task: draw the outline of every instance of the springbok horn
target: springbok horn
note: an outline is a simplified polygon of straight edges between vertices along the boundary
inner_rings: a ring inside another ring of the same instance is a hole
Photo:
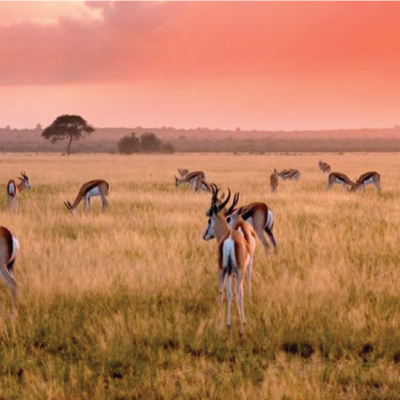
[[[219,213],[225,206],[226,206],[229,201],[231,196],[231,192],[229,188],[228,189],[228,195],[226,200],[217,207]]]
[[[217,189],[218,191],[217,185],[214,183],[211,184],[212,188],[212,194],[213,192],[212,201],[214,202],[216,201],[217,193]]]
[[[236,193],[234,197],[233,201],[230,207],[226,213],[225,212],[225,216],[228,216],[232,214],[239,200],[240,193]]]

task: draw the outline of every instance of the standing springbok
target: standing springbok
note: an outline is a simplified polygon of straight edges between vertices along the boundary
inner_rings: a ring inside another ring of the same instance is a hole
[[[76,215],[77,207],[82,200],[84,200],[84,209],[86,210],[87,206],[91,211],[91,204],[90,199],[94,196],[100,196],[101,198],[103,212],[108,206],[108,202],[106,198],[108,194],[110,186],[109,183],[101,179],[96,179],[88,182],[82,185],[76,198],[73,204],[68,201],[63,203],[68,210],[73,216]]]
[[[236,214],[241,216],[243,220],[251,225],[264,246],[265,250],[269,251],[269,245],[264,235],[264,231],[267,234],[276,250],[277,244],[272,231],[274,224],[274,212],[264,202],[256,202],[244,206],[237,210],[233,210],[231,214],[232,216]],[[207,216],[211,216],[212,211],[214,204],[223,204],[221,199],[218,199],[218,193],[220,189],[215,184],[211,184],[213,194],[210,207],[206,214]],[[224,208],[221,211],[226,212]],[[215,196],[217,200],[213,200]]]
[[[212,188],[213,192],[213,202],[214,206],[221,207],[221,209],[219,213],[225,217],[228,224],[232,229],[237,230],[244,235],[246,242],[251,250],[251,254],[254,254],[256,246],[256,236],[253,227],[248,223],[243,220],[240,215],[236,215],[232,216],[239,199],[239,193],[235,194],[234,199],[228,210],[221,200],[218,199],[217,194],[213,186]],[[247,272],[248,283],[249,293],[250,299],[252,295],[251,288],[251,277],[252,273],[253,255],[248,265]],[[229,195],[230,197],[230,190]]]
[[[320,170],[324,173],[329,173],[331,171],[331,167],[328,163],[321,161],[319,161],[318,166]]]
[[[382,191],[381,190],[380,179],[380,174],[374,171],[370,171],[361,175],[356,181],[356,184],[352,186],[351,191],[354,192],[361,188],[365,191],[365,186],[372,184],[377,188],[378,192]]]
[[[244,311],[243,290],[243,284],[247,269],[252,261],[254,255],[254,251],[246,240],[245,235],[241,228],[233,229],[229,226],[224,216],[221,211],[229,201],[230,197],[230,190],[227,199],[219,206],[213,205],[211,216],[208,221],[208,225],[203,235],[203,239],[207,241],[215,237],[217,239],[218,247],[219,288],[219,299],[221,304],[223,300],[223,291],[226,282],[227,300],[227,316],[226,323],[229,328],[231,325],[231,276],[235,274],[235,299],[240,319],[240,332],[244,334],[244,329],[243,325],[246,323]]]
[[[327,189],[329,190],[335,184],[341,184],[347,191],[353,190],[353,187],[357,184],[351,180],[348,176],[342,173],[334,172],[333,172],[329,174],[328,179],[328,184]]]
[[[280,177],[284,180],[288,180],[286,179],[293,180],[297,180],[300,178],[300,174],[299,170],[295,169],[291,169],[287,170],[286,169],[280,172],[277,172],[279,177]]]
[[[10,208],[15,211],[18,209],[18,199],[19,195],[23,190],[32,188],[31,187],[29,181],[29,179],[25,173],[21,171],[21,177],[17,177],[21,182],[17,185],[15,181],[14,180],[10,180],[7,185],[7,193],[9,205]]]
[[[13,268],[15,263],[19,248],[19,244],[18,240],[8,229],[4,227],[0,227],[0,274],[6,283],[9,289],[11,298],[11,317],[15,316],[16,311],[17,289],[17,282],[13,274]]]
[[[275,193],[277,191],[278,187],[279,180],[278,177],[278,173],[276,169],[274,169],[274,172],[270,175],[270,179],[271,193]]]

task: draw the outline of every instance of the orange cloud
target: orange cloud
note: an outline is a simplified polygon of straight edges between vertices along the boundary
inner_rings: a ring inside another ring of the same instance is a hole
[[[140,78],[166,77],[235,76],[269,76],[273,74],[315,74],[332,73],[336,75],[370,71],[382,74],[396,74],[400,61],[397,45],[400,39],[400,30],[397,17],[400,11],[400,3],[229,3],[100,2],[94,4],[86,3],[86,9],[101,11],[102,20],[72,18],[68,16],[59,16],[56,24],[46,25],[27,22],[0,28],[0,84],[39,84],[128,81]]]

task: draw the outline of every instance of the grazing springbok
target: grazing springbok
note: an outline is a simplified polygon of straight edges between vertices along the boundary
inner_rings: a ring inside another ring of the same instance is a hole
[[[277,191],[278,187],[279,180],[278,177],[278,173],[276,169],[274,169],[274,172],[270,175],[270,179],[271,193],[275,193]]]
[[[109,183],[101,179],[96,179],[88,182],[82,185],[76,198],[73,204],[68,201],[63,203],[68,210],[73,216],[76,215],[77,207],[82,200],[84,200],[84,209],[86,210],[87,206],[91,211],[91,204],[90,199],[94,196],[100,196],[101,198],[103,212],[108,206],[108,202],[106,198],[108,194],[110,186]]]
[[[286,169],[280,172],[277,172],[278,176],[284,180],[298,180],[300,177],[300,172],[296,169],[292,169],[286,170]]]
[[[175,175],[175,181],[176,187],[177,187],[183,184],[189,184],[189,186],[196,188],[196,183],[197,185],[198,180],[205,180],[205,175],[203,171],[195,171],[189,173],[185,176],[181,178],[177,178]]]
[[[318,166],[320,170],[324,173],[330,173],[331,169],[331,167],[328,163],[321,161],[319,161]]]
[[[376,187],[379,192],[381,191],[380,178],[380,174],[374,171],[370,171],[361,175],[356,181],[356,184],[352,186],[351,191],[354,192],[362,188],[364,192],[365,190],[365,186],[372,184]]]
[[[233,229],[229,226],[224,216],[221,211],[229,201],[230,197],[230,191],[228,191],[228,195],[226,200],[218,206],[213,206],[211,215],[208,221],[208,225],[203,235],[203,239],[207,241],[215,237],[218,244],[219,291],[219,299],[221,304],[223,300],[223,291],[226,283],[227,299],[227,316],[226,323],[229,328],[231,325],[231,276],[235,275],[235,288],[234,286],[235,299],[240,319],[240,332],[244,334],[244,329],[243,325],[246,323],[244,311],[243,290],[243,284],[245,276],[254,256],[254,250],[246,240],[245,235],[241,227]]]
[[[269,246],[263,232],[267,233],[276,251],[277,244],[272,231],[274,224],[274,212],[265,203],[257,202],[244,206],[237,210],[232,210],[231,216],[237,215],[242,217],[242,219],[251,225],[264,246],[265,250],[269,251]],[[223,204],[222,199],[218,199],[218,193],[220,189],[215,184],[211,184],[213,194],[210,207],[206,214],[207,216],[211,216],[212,211],[214,204],[218,205]],[[221,211],[226,212],[224,208]]]
[[[357,184],[351,180],[348,176],[342,173],[334,172],[333,172],[329,174],[328,179],[328,184],[327,189],[329,190],[335,184],[341,184],[346,190],[350,191]]]
[[[9,207],[15,211],[17,210],[18,206],[18,201],[19,193],[26,189],[30,189],[31,187],[29,181],[29,179],[25,173],[21,171],[21,177],[17,177],[21,182],[17,185],[15,181],[14,180],[10,180],[7,185],[7,193],[9,205]]]
[[[14,316],[16,312],[17,288],[17,282],[13,274],[13,269],[18,252],[19,248],[19,244],[18,240],[8,229],[4,227],[0,227],[0,274],[6,283],[9,289],[11,297],[11,316]]]

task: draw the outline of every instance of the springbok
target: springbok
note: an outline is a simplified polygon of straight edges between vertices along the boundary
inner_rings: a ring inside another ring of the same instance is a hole
[[[356,185],[352,186],[351,191],[354,192],[361,188],[365,191],[365,186],[372,184],[376,187],[379,192],[381,191],[380,178],[380,174],[375,171],[371,171],[361,175],[356,181]]]
[[[205,175],[203,171],[195,171],[189,173],[185,176],[181,178],[177,178],[175,175],[175,183],[176,187],[177,187],[183,184],[189,184],[189,186],[196,188],[196,183],[197,185],[198,180],[205,180]]]
[[[353,190],[353,187],[357,184],[351,180],[348,176],[342,173],[334,172],[333,172],[329,174],[328,179],[328,184],[327,189],[329,190],[335,184],[341,184],[347,191]]]
[[[265,250],[269,251],[269,245],[264,235],[264,231],[267,234],[271,241],[276,251],[277,244],[272,231],[274,224],[274,212],[264,202],[256,202],[247,205],[237,210],[232,210],[231,216],[237,215],[242,217],[242,219],[251,225],[264,246]],[[222,199],[218,199],[218,193],[220,189],[215,184],[211,184],[213,194],[210,207],[206,214],[207,216],[211,216],[212,211],[214,204],[218,205],[223,204]],[[225,205],[221,210],[226,213]]]
[[[280,177],[285,180],[289,179],[290,180],[298,180],[300,177],[300,172],[296,169],[292,169],[286,170],[286,169],[280,172],[277,172],[279,177]]]
[[[29,181],[29,179],[25,173],[21,171],[21,177],[17,177],[21,182],[17,185],[14,180],[10,180],[7,185],[7,193],[9,205],[9,207],[15,211],[18,209],[18,199],[19,195],[23,190],[32,188],[31,187]]]
[[[227,222],[231,228],[237,230],[244,235],[246,242],[251,250],[251,254],[254,254],[256,245],[256,236],[253,227],[248,223],[243,220],[240,215],[236,215],[232,216],[239,199],[239,193],[234,194],[234,199],[228,210],[221,200],[219,200],[213,186],[213,204],[218,207],[221,207],[220,214],[225,216]],[[247,273],[249,291],[250,299],[252,294],[251,291],[251,278],[252,272],[253,256],[248,264]],[[230,190],[229,193],[230,196]]]
[[[277,191],[278,187],[279,180],[278,179],[278,173],[276,169],[274,169],[274,172],[270,175],[270,179],[271,193],[275,193]]]
[[[230,197],[230,190],[226,200],[218,206],[214,204],[207,226],[202,238],[207,241],[215,237],[217,239],[218,247],[219,288],[219,299],[221,304],[223,300],[223,291],[226,282],[227,300],[227,316],[226,323],[229,328],[231,325],[231,276],[235,274],[235,299],[240,319],[240,332],[244,334],[244,329],[243,325],[246,323],[244,311],[243,290],[243,284],[245,276],[254,256],[254,250],[245,239],[245,235],[241,227],[234,229],[230,227],[221,211],[229,201]]]
[[[320,170],[324,173],[329,173],[331,171],[331,167],[328,163],[321,161],[319,161],[318,166]]]
[[[18,240],[8,229],[4,227],[0,227],[0,274],[6,283],[9,289],[11,298],[11,316],[14,316],[16,312],[17,288],[17,282],[13,274],[13,268],[15,263],[19,248],[19,244]]]
[[[72,216],[76,215],[77,208],[80,202],[84,199],[84,209],[86,210],[87,206],[91,211],[91,204],[90,199],[94,196],[100,196],[101,198],[103,212],[108,206],[108,202],[106,198],[108,194],[110,186],[109,183],[101,179],[96,179],[88,182],[82,185],[75,200],[73,204],[68,201],[63,203],[64,204]]]

